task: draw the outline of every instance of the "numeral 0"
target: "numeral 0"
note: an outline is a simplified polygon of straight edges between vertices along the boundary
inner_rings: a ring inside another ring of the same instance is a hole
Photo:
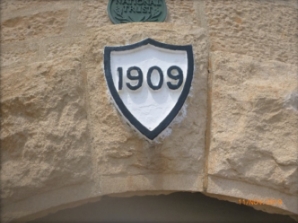
[[[153,66],[148,70],[147,75],[147,83],[149,87],[153,90],[159,90],[162,86],[164,81],[164,77],[163,72],[158,66]],[[183,83],[183,72],[181,68],[177,66],[171,66],[167,71],[167,76],[174,81],[169,81],[167,82],[167,86],[172,90],[176,90],[180,88]],[[137,83],[133,85],[131,84],[133,83],[126,83],[126,86],[131,90],[136,90],[142,87],[143,81],[143,74],[142,70],[138,67],[134,66],[127,69],[127,78],[132,81],[137,81]],[[119,66],[117,70],[119,75],[118,89],[121,90],[123,89],[123,68]],[[159,76],[159,81],[157,85],[153,85],[152,80],[152,74],[155,69],[158,72]]]
[[[154,90],[158,90],[162,87],[163,83],[163,73],[161,69],[157,66],[155,66],[151,67],[148,71],[147,76],[147,81],[150,88]],[[157,70],[159,75],[159,82],[157,86],[154,86],[152,83],[151,77],[154,70]]]

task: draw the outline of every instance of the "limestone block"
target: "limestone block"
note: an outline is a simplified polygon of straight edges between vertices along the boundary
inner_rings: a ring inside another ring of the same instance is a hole
[[[53,11],[41,12],[31,15],[14,17],[12,18],[1,18],[1,42],[19,41],[24,40],[30,38],[43,38],[47,36],[53,36],[61,34],[67,23],[68,19],[69,13],[67,9],[57,10]]]
[[[81,71],[81,63],[75,60],[55,60],[43,63],[34,63],[9,69],[1,69],[1,191],[2,215],[4,219],[15,218],[45,209],[51,206],[50,196],[39,200],[34,197],[70,186],[73,187],[91,182],[92,170],[87,119],[83,78]],[[56,205],[68,201],[61,196],[55,200]],[[22,202],[26,203],[20,206]]]
[[[94,38],[90,42],[86,56],[86,70],[88,78],[88,97],[90,108],[90,122],[98,174],[103,176],[100,180],[103,193],[112,193],[143,190],[164,190],[177,189],[202,191],[202,180],[204,165],[204,152],[205,144],[207,73],[208,44],[204,30],[197,27],[168,24],[142,23],[118,25],[106,26],[95,30]],[[105,46],[116,46],[130,44],[141,41],[146,38],[152,38],[158,41],[170,44],[182,45],[193,44],[195,63],[195,71],[191,94],[175,122],[170,128],[171,134],[157,143],[151,143],[143,138],[125,123],[116,109],[108,92],[103,67],[103,50]],[[180,117],[183,121],[178,123]],[[115,190],[111,187],[112,183]]]
[[[208,192],[212,193],[249,199],[281,199],[283,203],[274,205],[278,208],[287,210],[293,213],[298,213],[298,106],[298,85],[297,66],[274,61],[261,62],[252,57],[223,52],[212,52],[210,61],[212,76],[212,85],[211,142],[208,160],[209,160],[208,169],[209,177]]]
[[[132,24],[107,26],[86,32],[86,39],[76,38],[71,41],[61,39],[44,40],[45,57],[48,61],[32,63],[26,65],[4,66],[1,72],[1,109],[2,114],[1,143],[2,154],[1,161],[2,220],[5,222],[14,219],[25,220],[46,214],[51,211],[96,199],[105,194],[134,193],[138,194],[147,193],[167,193],[171,191],[202,191],[205,156],[205,141],[207,82],[208,43],[204,30],[191,26],[182,27],[171,24],[152,24]],[[130,44],[149,37],[171,44],[192,44],[194,49],[195,71],[191,92],[183,109],[169,129],[170,135],[157,143],[150,143],[136,133],[124,122],[112,103],[104,77],[103,64],[103,48],[107,46]]]
[[[253,56],[257,58],[267,60],[272,59],[288,63],[296,64],[298,60],[297,44],[298,38],[298,28],[297,24],[298,16],[298,3],[296,0],[284,1],[280,0],[274,1],[266,0],[262,1],[254,0],[238,0],[220,1],[215,0],[211,1],[206,1],[206,14],[208,18],[208,25],[210,37],[210,43],[211,51],[224,51],[243,54]]]

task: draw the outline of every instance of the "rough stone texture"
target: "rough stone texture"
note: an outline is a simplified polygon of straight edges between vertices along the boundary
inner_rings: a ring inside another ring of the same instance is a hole
[[[2,16],[12,16],[13,13],[24,12],[29,12],[29,14],[32,13],[32,10],[40,11],[40,9],[45,9],[50,6],[54,7],[59,4],[61,4],[61,1],[51,0],[11,0],[13,1],[2,0],[0,4],[1,5],[1,9],[3,10]]]
[[[255,185],[270,189],[272,199],[283,199],[283,204],[280,208],[298,213],[298,152],[297,148],[298,142],[298,75],[296,66],[276,61],[260,62],[249,56],[241,56],[237,54],[222,52],[212,52],[210,59],[210,68],[212,76],[212,103],[211,146],[210,144],[208,171],[211,182],[215,179],[220,178],[222,183],[217,187],[226,187],[224,181],[237,181],[232,188],[225,188],[226,195],[233,195],[235,190],[243,189],[243,185],[237,189],[238,181],[249,185],[242,195],[249,199],[259,199],[265,196]],[[208,185],[208,192],[217,193],[219,189]]]
[[[67,186],[86,183],[91,180],[91,164],[89,138],[83,78],[80,69],[80,62],[73,60],[60,61],[56,60],[45,63],[34,63],[27,66],[18,67],[13,70],[1,70],[1,143],[1,199],[3,207],[2,216],[6,217],[6,208],[13,206],[20,201],[45,192],[55,190]]]
[[[107,10],[107,2],[106,4],[102,4],[102,2],[95,0],[88,0],[86,1],[80,1],[78,9],[78,23],[83,25],[89,28],[92,27],[99,27],[104,26],[108,24],[112,24],[112,23],[109,18]]]
[[[264,0],[260,1],[238,0],[167,0],[168,17],[165,23],[112,25],[106,11],[107,1],[83,0],[78,1],[34,0],[1,0],[1,180],[2,220],[6,221],[14,219],[25,220],[64,208],[92,201],[103,195],[119,193],[126,195],[153,193],[168,193],[172,191],[202,191],[207,195],[236,202],[240,199],[282,199],[282,205],[263,205],[254,207],[270,212],[281,212],[297,216],[297,161],[298,151],[297,126],[298,94],[297,84],[298,0]],[[195,64],[196,70],[193,88],[182,113],[187,114],[182,122],[171,125],[172,134],[159,144],[151,144],[141,138],[124,123],[112,104],[106,88],[102,65],[104,45],[123,45],[139,41],[148,37],[174,44],[193,44],[195,53]],[[206,85],[208,56],[210,51],[210,84],[208,90]]]
[[[298,58],[297,45],[298,27],[297,23],[298,19],[298,0],[281,1],[261,0],[263,1],[253,0],[211,0],[206,2],[206,12],[209,21],[208,25],[210,37],[210,47],[211,51],[224,51],[248,55],[265,60],[271,59],[293,64],[297,64]]]
[[[168,12],[167,21],[171,23],[181,24],[194,25],[199,25],[199,21],[197,17],[197,8],[195,7],[196,3],[196,1],[188,0],[168,0],[167,2],[166,0]]]
[[[38,37],[42,37],[50,35],[59,35],[66,24],[68,16],[68,13],[65,9],[60,11],[50,12],[44,12],[36,14],[31,16],[11,18],[2,22],[1,27],[1,42],[7,42],[17,40],[23,40],[27,38]]]
[[[38,56],[38,47],[36,44],[32,43],[25,43],[23,42],[19,43],[15,43],[14,41],[14,43],[2,45],[1,48],[1,66],[3,67],[16,64],[22,64],[33,62],[37,60]]]

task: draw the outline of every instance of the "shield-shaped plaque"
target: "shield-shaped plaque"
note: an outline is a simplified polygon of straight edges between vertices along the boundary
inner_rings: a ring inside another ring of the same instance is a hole
[[[193,77],[194,66],[192,46],[188,45],[183,46],[179,45],[172,45],[159,42],[152,39],[147,39],[131,45],[121,46],[106,46],[104,52],[104,63],[105,75],[108,87],[116,106],[122,115],[127,119],[128,123],[148,139],[153,140],[172,122],[182,107],[189,93]]]

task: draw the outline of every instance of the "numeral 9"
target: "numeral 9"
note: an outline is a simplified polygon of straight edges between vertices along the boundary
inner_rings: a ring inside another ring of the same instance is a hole
[[[130,67],[127,71],[127,77],[128,79],[134,81],[132,80],[136,80],[139,82],[135,85],[134,86],[129,83],[126,83],[127,87],[132,90],[136,90],[140,88],[142,86],[143,82],[143,74],[141,69],[135,66],[134,67]],[[135,76],[132,75],[132,71],[136,71],[137,75]]]
[[[173,83],[168,81],[167,83],[168,87],[172,90],[176,90],[180,88],[183,82],[183,72],[181,68],[177,66],[172,66],[168,69],[167,73],[168,77],[172,79],[177,81],[178,80],[177,84],[173,84]],[[178,74],[177,75],[173,75],[173,72],[176,70]]]

